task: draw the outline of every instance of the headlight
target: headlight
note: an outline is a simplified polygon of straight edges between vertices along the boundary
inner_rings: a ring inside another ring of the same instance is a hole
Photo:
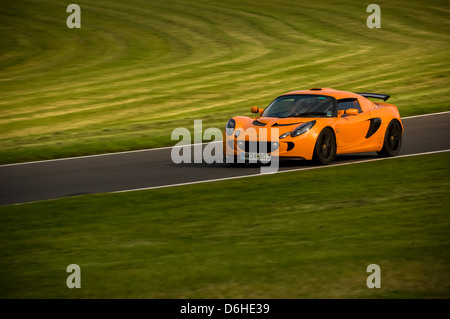
[[[235,128],[236,124],[235,120],[233,119],[231,119],[227,122],[225,130],[227,135],[231,135],[233,132]]]
[[[298,136],[307,132],[308,131],[315,125],[316,121],[315,120],[313,121],[307,122],[302,124],[295,129],[292,133],[291,136],[294,137]]]
[[[240,130],[236,130],[235,134],[235,138],[238,138],[240,136],[241,132]]]
[[[289,132],[283,134],[278,138],[281,139],[285,138],[291,134],[290,130]]]

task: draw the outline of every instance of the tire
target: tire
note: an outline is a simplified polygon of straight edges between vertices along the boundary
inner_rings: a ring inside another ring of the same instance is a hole
[[[235,167],[233,168],[240,167],[247,167],[245,166],[249,163],[248,160],[246,160],[243,162],[238,162],[238,160],[237,156],[229,157],[230,162],[228,164],[227,159],[227,157],[224,156],[223,159],[223,164],[228,167]]]
[[[336,142],[335,137],[333,131],[329,128],[324,128],[317,138],[314,150],[313,161],[318,164],[322,165],[326,165],[330,163],[334,159],[336,155]]]
[[[383,148],[376,153],[381,157],[390,157],[398,155],[400,151],[402,143],[402,129],[398,121],[392,120],[387,127],[385,135],[383,144]]]
[[[224,154],[223,159],[223,164],[225,164],[225,165],[230,167],[234,167],[238,165],[236,156],[232,157],[228,157],[228,159]],[[231,160],[230,161],[228,164],[227,160]]]

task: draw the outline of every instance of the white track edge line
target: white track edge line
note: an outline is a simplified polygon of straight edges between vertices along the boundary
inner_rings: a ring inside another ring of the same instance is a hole
[[[85,155],[72,157],[60,158],[45,160],[36,161],[24,162],[5,164],[0,165],[0,167],[16,166],[21,165],[37,164],[42,163],[59,161],[72,160],[87,158],[116,155],[127,154],[142,152],[159,150],[172,148],[175,146],[165,146],[167,147],[152,148],[135,150],[118,152],[105,153],[101,154]],[[433,113],[428,113],[424,114],[405,117],[400,118],[403,120],[413,118],[423,117],[448,113],[450,113],[450,111],[445,111],[441,112]],[[207,144],[212,143],[220,143],[223,141],[214,141],[210,142],[188,144],[182,146],[191,146]]]
[[[442,111],[444,112],[429,113],[417,115],[409,116],[400,118],[403,120],[406,119],[421,117],[431,116],[434,115],[438,115],[442,114],[449,113],[450,111]]]
[[[61,158],[52,159],[36,161],[24,162],[6,164],[0,165],[0,167],[15,166],[23,165],[36,164],[51,162],[71,160],[99,157],[105,156],[129,154],[141,152],[153,151],[172,148],[175,146],[168,146],[166,147],[154,148],[134,150],[119,152],[105,153],[99,154],[85,155],[73,157]],[[213,142],[193,143],[195,144],[178,145],[176,146],[183,147],[201,145],[211,143],[222,143],[222,141],[211,141]]]

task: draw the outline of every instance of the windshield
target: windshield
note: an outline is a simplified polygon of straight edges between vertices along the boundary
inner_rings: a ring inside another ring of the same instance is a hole
[[[331,97],[316,95],[284,95],[286,96],[281,96],[274,100],[263,112],[262,116],[269,117],[279,117],[283,118],[288,117],[332,117],[334,114],[335,99]]]

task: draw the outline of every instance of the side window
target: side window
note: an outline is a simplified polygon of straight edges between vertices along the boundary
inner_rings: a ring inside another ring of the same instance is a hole
[[[360,114],[362,112],[361,107],[357,99],[355,98],[350,98],[348,99],[342,99],[337,101],[338,103],[338,109],[339,111],[343,110],[352,109],[352,108],[357,109]]]

